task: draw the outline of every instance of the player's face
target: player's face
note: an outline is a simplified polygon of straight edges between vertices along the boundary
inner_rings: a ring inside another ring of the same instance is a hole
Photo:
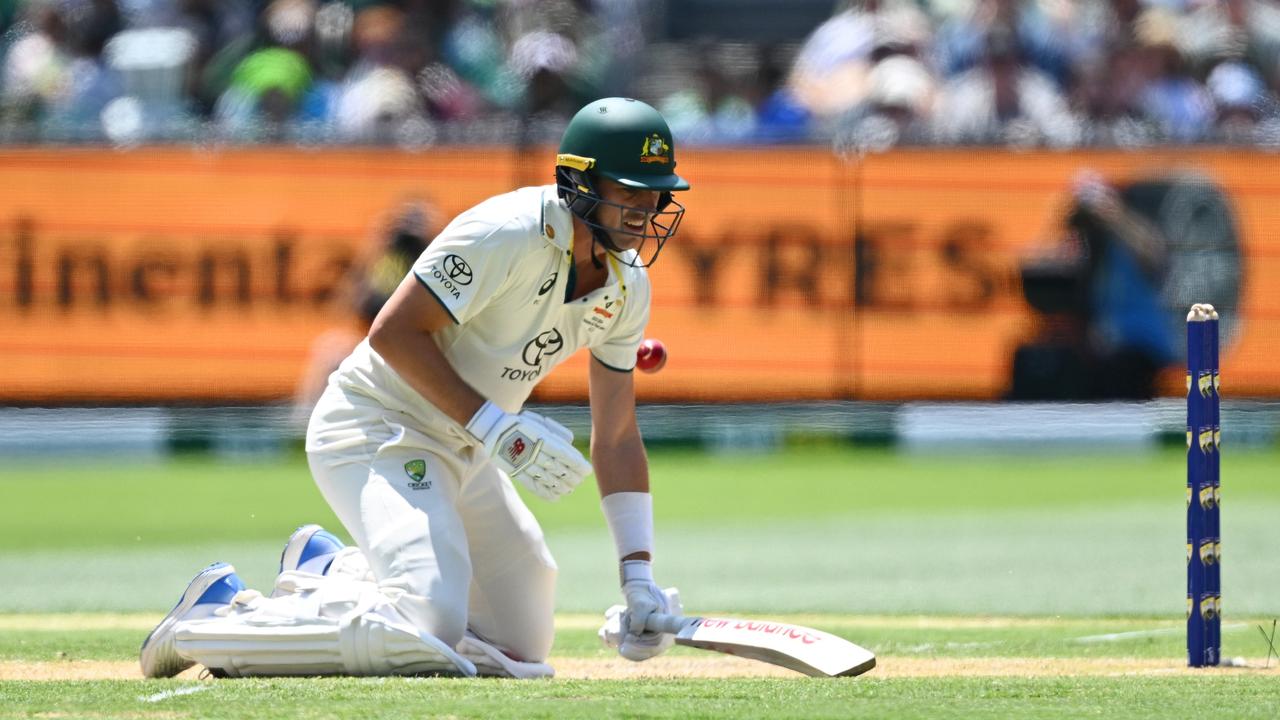
[[[621,250],[637,249],[653,231],[649,225],[657,208],[660,192],[628,187],[607,178],[599,178],[598,185],[599,194],[607,202],[599,204],[596,214],[596,222],[610,230],[610,237]]]

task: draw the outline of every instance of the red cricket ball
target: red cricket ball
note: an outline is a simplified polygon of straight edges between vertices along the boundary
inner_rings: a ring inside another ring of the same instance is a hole
[[[644,372],[651,373],[656,373],[664,367],[667,360],[667,352],[662,342],[656,339],[645,339],[640,345],[637,352],[637,368]]]

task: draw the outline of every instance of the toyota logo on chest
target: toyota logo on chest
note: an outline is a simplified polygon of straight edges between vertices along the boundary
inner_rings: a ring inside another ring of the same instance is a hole
[[[564,342],[562,334],[554,328],[540,334],[526,344],[521,357],[527,366],[534,367],[540,366],[544,357],[559,352],[563,347]]]

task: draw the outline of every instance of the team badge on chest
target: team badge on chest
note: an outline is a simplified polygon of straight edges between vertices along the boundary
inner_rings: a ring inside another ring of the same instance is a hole
[[[408,487],[415,490],[430,489],[432,485],[430,480],[425,479],[426,473],[426,465],[425,460],[419,459],[407,461],[404,466],[404,470],[411,480]]]

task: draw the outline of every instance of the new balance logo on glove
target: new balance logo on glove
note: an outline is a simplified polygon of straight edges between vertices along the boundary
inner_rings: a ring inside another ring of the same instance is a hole
[[[530,411],[512,414],[486,401],[465,427],[478,439],[500,469],[543,499],[553,501],[570,492],[592,471],[592,466],[572,444],[573,433],[559,423]]]
[[[502,451],[510,463],[517,468],[521,468],[525,463],[529,461],[528,452],[534,444],[523,434],[516,433],[511,435]]]

